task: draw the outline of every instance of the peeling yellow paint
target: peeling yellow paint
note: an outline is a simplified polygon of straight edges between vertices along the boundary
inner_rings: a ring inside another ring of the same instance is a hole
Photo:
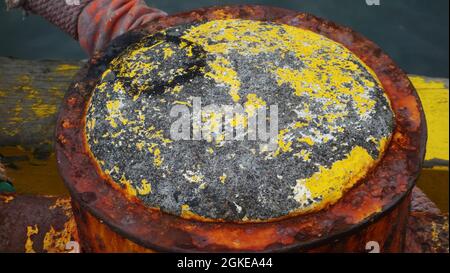
[[[34,112],[39,118],[43,118],[51,116],[55,114],[57,110],[57,109],[56,105],[53,105],[45,104],[41,102],[42,103],[37,103],[32,105],[32,107],[31,107]]]
[[[160,167],[162,163],[163,159],[161,158],[161,154],[160,149],[156,148],[154,151],[154,164],[156,167]]]
[[[57,231],[52,225],[49,231],[45,235],[43,242],[43,249],[48,253],[67,253],[66,245],[73,240],[72,235],[76,228],[75,220],[72,216],[65,224],[61,231]]]
[[[285,139],[287,134],[289,133],[289,129],[284,129],[280,131],[278,137],[278,147],[274,154],[274,156],[278,156],[279,154],[284,152],[288,152],[292,151],[292,141],[288,140]]]
[[[57,72],[68,72],[68,71],[72,72],[74,70],[78,70],[79,68],[79,66],[77,65],[66,64],[62,64],[58,66],[57,66],[55,70]]]
[[[305,137],[297,138],[298,143],[299,142],[303,142],[311,146],[313,146],[315,142],[314,141],[311,137],[307,136]]]
[[[63,209],[66,213],[66,217],[67,216],[70,218],[72,216],[71,209],[71,202],[70,198],[58,198],[55,203],[55,204],[49,207],[49,209],[53,210],[54,209],[59,208]]]
[[[212,71],[205,74],[205,76],[213,79],[217,82],[229,85],[230,89],[229,93],[231,97],[234,102],[239,102],[240,98],[238,90],[239,91],[241,84],[236,71],[230,66],[230,62],[224,57],[218,57],[211,63],[209,63],[210,68],[211,66]]]
[[[145,142],[140,142],[136,143],[136,146],[139,151],[143,151],[142,150],[145,145]]]
[[[185,204],[181,206],[181,216],[183,217],[187,217],[187,218],[191,217],[196,215],[190,211],[190,209],[189,205]]]
[[[93,130],[95,127],[96,119],[94,118],[92,118],[88,120],[87,121],[86,127],[87,126],[89,130]]]
[[[144,180],[141,180],[141,186],[139,187],[137,187],[138,193],[141,195],[149,195],[147,194],[151,193],[151,185],[146,179],[142,179]]]
[[[28,253],[35,253],[35,249],[34,251],[33,246],[32,236],[33,236],[39,233],[39,230],[37,225],[33,225],[35,226],[27,226],[27,237],[25,245],[25,252]]]
[[[183,173],[184,178],[190,182],[193,183],[201,183],[203,181],[204,177],[205,176],[197,172],[189,171],[188,169],[184,175]]]
[[[254,116],[257,110],[258,109],[264,106],[266,106],[266,102],[261,98],[259,98],[256,94],[252,93],[247,95],[247,100],[245,104],[244,105],[245,110],[249,116],[250,117]]]
[[[309,178],[303,179],[298,179],[295,187],[293,188],[294,194],[293,198],[298,202],[302,204],[306,204],[308,199],[315,200],[313,199],[319,198],[323,201],[319,202],[314,202],[309,205],[305,205],[305,210],[302,212],[322,209],[325,206],[333,203],[340,199],[343,193],[350,188],[356,183],[362,179],[375,164],[378,160],[373,158],[365,149],[357,145],[347,156],[345,159],[334,162],[330,169],[323,166],[319,166],[319,171]],[[384,150],[388,143],[387,139],[380,142],[380,149]]]
[[[227,176],[224,172],[219,178],[221,183],[224,184],[226,181]]]
[[[182,89],[182,86],[178,85],[176,85],[176,86],[172,88],[171,92],[174,94],[175,94],[179,93]]]
[[[174,52],[170,47],[166,47],[163,49],[164,53],[164,59],[170,58],[174,53]]]
[[[123,185],[125,186],[125,190],[128,194],[132,196],[136,196],[137,195],[137,191],[136,190],[132,185],[131,181],[127,179],[126,178],[124,174],[123,174],[119,182]]]
[[[173,104],[182,105],[183,105],[187,106],[192,107],[192,104],[190,102],[178,101],[174,101]]]
[[[310,159],[312,153],[310,151],[306,150],[302,149],[304,150],[302,150],[298,153],[294,154],[294,157],[297,157],[302,159],[302,160],[307,162],[311,160]]]

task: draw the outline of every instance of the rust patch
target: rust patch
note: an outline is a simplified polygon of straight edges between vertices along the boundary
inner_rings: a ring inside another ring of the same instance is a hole
[[[0,202],[0,252],[15,252],[40,253],[44,252],[63,253],[70,252],[66,248],[67,244],[72,241],[78,241],[76,225],[72,212],[70,204],[70,198],[21,195],[0,195],[0,200],[10,200],[7,202]]]

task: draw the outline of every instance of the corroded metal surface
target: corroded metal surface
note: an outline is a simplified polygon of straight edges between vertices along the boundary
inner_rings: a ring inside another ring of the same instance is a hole
[[[75,201],[72,206],[77,224],[79,237],[79,243],[82,251],[92,253],[132,253],[130,252],[139,253],[152,253],[156,251],[143,247],[123,237],[86,211],[86,210],[81,209]]]
[[[74,244],[79,243],[85,252],[154,252],[120,236],[85,210],[81,210],[75,202],[72,207],[76,215],[79,229],[80,236],[79,238],[73,224],[64,225],[65,232],[59,231],[60,236],[45,236],[47,247],[39,247],[43,245],[42,238],[36,235],[43,232],[42,226],[53,226],[58,231],[59,223],[68,222],[74,223],[74,219],[71,215],[69,198],[7,195],[0,195],[0,209],[5,212],[1,214],[3,223],[8,223],[0,229],[2,233],[7,235],[23,231],[21,236],[3,236],[0,245],[0,252],[26,252],[32,250],[36,252],[71,252],[77,249],[64,248],[65,243],[67,247],[67,241],[62,234],[72,234],[70,239]],[[418,253],[435,253],[448,252],[448,214],[436,213],[436,209],[427,205],[421,207],[413,206],[409,217],[404,244],[404,251]],[[311,251],[349,251],[349,242],[356,241],[371,241],[379,230],[369,228],[363,232],[348,235],[353,239],[339,240],[328,246],[325,241],[323,246]],[[391,225],[397,222],[394,215],[399,214],[392,212],[382,221],[386,223],[384,232],[398,237],[381,244],[383,250],[389,251],[390,246],[393,246],[392,241],[403,240],[399,235],[398,225]],[[411,199],[413,204],[423,203],[428,204],[433,204],[419,189],[415,188]],[[37,207],[50,205],[48,209],[42,210],[43,214],[36,214],[36,208],[22,210],[18,217],[16,208],[31,205]],[[362,244],[355,251],[367,251]],[[408,206],[409,200],[405,200],[404,204]],[[60,247],[50,249],[51,245]],[[38,227],[36,231],[34,224]],[[95,229],[95,233],[90,232]],[[42,202],[42,200],[51,202]],[[10,203],[15,200],[14,204]],[[24,246],[28,243],[28,247]]]
[[[408,240],[405,243],[405,252],[412,253],[449,253],[449,221],[448,214],[435,214],[431,212],[413,211],[409,217],[407,235]]]
[[[376,241],[380,248],[380,252],[387,253],[404,252],[406,225],[408,218],[409,203],[410,199],[406,198],[394,209],[380,218],[375,224],[367,226],[358,230],[358,232],[350,232],[336,238],[324,238],[313,245],[303,248],[299,248],[291,249],[290,251],[315,253],[319,252],[326,253],[336,253],[353,252],[358,253],[367,252],[366,245],[367,242]],[[75,213],[79,224],[80,244],[83,251],[99,253],[122,252],[148,252],[163,251],[165,250],[148,248],[135,244],[128,239],[119,235],[113,230],[99,220],[87,211],[76,208]],[[416,226],[415,228],[422,229],[423,227]],[[436,242],[429,245],[435,246]],[[413,233],[409,236],[415,236]],[[415,240],[420,242],[420,239]]]
[[[21,195],[14,195],[0,195],[0,252],[18,252],[35,253],[33,252],[64,253],[75,250],[69,248],[71,242],[78,240],[75,220],[72,213],[70,202],[70,198]]]
[[[27,231],[27,233],[17,239],[10,237],[0,243],[0,252],[27,252],[25,245],[28,239],[28,226],[32,223],[33,227],[30,231],[29,238],[33,244],[32,249],[37,252],[45,252],[49,249],[37,247],[41,244],[40,238],[34,234],[34,223],[42,227],[42,221],[53,226],[60,225],[56,223],[67,221],[67,212],[69,212],[70,221],[74,221],[70,213],[70,206],[69,199],[65,198],[28,196],[24,197],[13,195],[0,195],[0,209],[6,210],[17,209],[19,204],[30,205],[30,200],[34,200],[34,206],[46,205],[41,203],[42,199],[52,200],[50,208],[54,208],[45,211],[43,215],[38,215],[39,219],[35,217],[35,209],[22,211],[19,217],[15,213],[2,214],[2,223],[9,223],[1,229],[3,234],[11,234],[20,230]],[[434,207],[426,205],[421,207],[413,206],[409,215],[403,251],[418,253],[435,253],[448,252],[448,214],[439,214]],[[64,226],[72,235],[70,240],[75,240],[74,243],[79,243],[85,252],[154,252],[150,249],[147,249],[120,236],[85,210],[81,210],[77,204],[73,203],[72,209],[76,214],[80,236],[78,237],[73,225]],[[354,234],[349,234],[349,238],[335,241],[331,245],[324,242],[323,246],[310,251],[332,251],[337,252],[348,251],[352,241],[367,242],[372,240],[380,230],[368,228]],[[389,241],[381,242],[382,251],[389,251],[391,247],[396,246],[396,241],[403,240],[401,234],[405,230],[397,230],[403,225],[392,225],[398,222],[395,216],[399,212],[390,212],[382,221],[386,224],[382,232],[391,234]],[[433,204],[419,189],[415,188],[412,197],[412,204]],[[68,243],[60,236],[47,237],[47,240],[55,245],[59,241],[59,246]],[[356,249],[352,246],[354,251],[367,251],[361,243]],[[65,204],[56,208],[53,202],[60,199],[59,204]],[[410,201],[406,199],[403,203],[407,206]],[[64,213],[54,213],[63,208]],[[10,202],[14,200],[16,202],[14,206]],[[20,220],[28,218],[28,222]],[[59,252],[65,248],[58,248]],[[403,206],[397,206],[402,210]],[[71,251],[69,248],[64,251]]]
[[[420,170],[424,154],[426,135],[426,126],[420,102],[414,89],[406,76],[380,48],[355,32],[310,15],[287,12],[254,6],[240,6],[236,7],[203,9],[162,19],[139,32],[130,33],[118,39],[105,51],[92,59],[89,66],[81,71],[76,82],[69,91],[63,103],[57,126],[57,153],[61,172],[74,199],[81,208],[100,220],[119,235],[144,247],[159,251],[261,251],[310,250],[314,247],[338,239],[346,240],[348,234],[362,232],[366,229],[381,229],[373,233],[375,241],[387,241],[389,234],[381,231],[385,225],[383,219],[395,211],[399,212],[399,217],[395,217],[400,231],[405,228],[407,213],[400,204],[409,204],[407,197]],[[390,100],[395,117],[395,130],[384,157],[374,170],[369,173],[363,181],[348,191],[337,203],[322,211],[274,222],[247,224],[201,222],[182,218],[143,206],[140,200],[124,194],[124,190],[112,183],[96,166],[84,140],[85,116],[90,96],[109,62],[130,44],[155,31],[183,23],[191,23],[219,18],[238,18],[258,20],[268,20],[314,31],[342,44],[367,64],[376,74]],[[362,241],[354,240],[345,247],[349,249],[360,249]],[[397,239],[388,251],[401,251],[401,241]]]

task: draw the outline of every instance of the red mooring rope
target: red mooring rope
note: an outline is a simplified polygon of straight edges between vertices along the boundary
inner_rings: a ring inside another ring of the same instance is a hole
[[[71,36],[75,39],[78,39],[77,24],[78,17],[83,9],[91,0],[80,0],[78,5],[77,1],[55,0],[6,0],[6,4],[9,9],[14,8],[21,8],[28,12],[41,16]]]

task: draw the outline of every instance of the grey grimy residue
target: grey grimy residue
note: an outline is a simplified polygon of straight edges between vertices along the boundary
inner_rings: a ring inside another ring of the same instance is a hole
[[[162,66],[160,72],[160,77],[155,77],[151,79],[146,79],[148,87],[145,93],[156,94],[161,94],[169,88],[181,85],[195,77],[202,76],[202,70],[206,65],[206,53],[202,47],[180,37],[180,33],[173,33],[169,31],[164,33],[157,33],[153,35],[145,37],[138,46],[152,47],[161,42],[166,42],[172,44],[177,48],[183,43],[185,47],[192,47],[192,57],[188,58],[179,59],[180,63],[176,64],[183,68],[183,70],[176,74],[163,70],[166,69],[173,69],[173,67],[167,66]],[[124,77],[117,77],[118,80],[123,82],[125,86],[132,96],[137,95],[136,90],[132,85],[132,78]],[[117,68],[112,67],[111,71],[114,76]],[[112,77],[105,79],[114,81],[116,77]],[[133,48],[128,49],[132,50]]]

